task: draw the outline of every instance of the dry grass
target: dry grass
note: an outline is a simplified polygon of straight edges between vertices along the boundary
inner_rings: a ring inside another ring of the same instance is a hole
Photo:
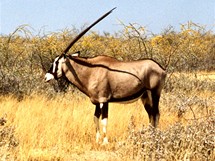
[[[94,107],[87,98],[66,96],[66,98],[59,97],[53,100],[49,100],[43,96],[32,96],[34,97],[26,98],[20,102],[11,97],[5,97],[1,98],[0,111],[1,114],[7,113],[7,125],[15,127],[15,135],[19,141],[19,145],[16,149],[16,157],[22,160],[26,160],[31,158],[46,159],[60,158],[61,159],[69,158],[72,153],[83,153],[83,152],[98,148],[95,142],[95,130],[93,121]],[[137,124],[147,123],[148,119],[145,112],[143,111],[143,107],[138,103],[132,103],[134,104],[127,105],[111,104],[109,109],[110,115],[109,120],[108,133],[111,143],[114,143],[125,138],[127,134],[127,129],[131,116],[134,114]],[[113,146],[108,147],[113,149]]]
[[[163,92],[160,104],[161,113],[161,117],[158,131],[154,132],[148,125],[148,117],[140,101],[130,104],[110,104],[109,112],[108,133],[110,143],[105,147],[95,144],[95,129],[93,121],[94,107],[87,97],[68,94],[58,96],[54,99],[49,99],[45,96],[34,95],[26,97],[21,102],[11,96],[0,97],[0,115],[6,114],[7,123],[0,127],[1,134],[0,147],[0,154],[2,160],[6,159],[11,160],[137,160],[141,158],[159,160],[184,160],[192,158],[193,154],[197,153],[199,149],[209,148],[206,152],[198,154],[199,160],[203,159],[214,160],[214,139],[213,137],[215,133],[213,124],[214,122],[214,115],[213,92],[207,91],[199,91],[193,90],[194,94],[201,97],[205,100],[212,101],[207,103],[207,108],[203,107],[200,100],[192,102],[184,105],[183,99],[180,99],[180,93],[170,92]],[[175,109],[179,106],[188,107],[181,117],[179,117],[177,109]],[[162,149],[155,149],[155,153],[149,153],[152,148],[156,148],[157,144]],[[187,137],[187,127],[190,127],[190,134],[193,138]],[[171,140],[172,139],[183,143],[183,147]],[[187,98],[192,98],[192,92],[187,92]],[[208,121],[206,119],[209,113],[212,118]],[[203,137],[208,143],[202,144]],[[182,138],[176,136],[177,130]],[[3,138],[3,133],[6,133],[7,137]],[[197,120],[193,121],[194,117],[193,112]],[[206,127],[201,132],[201,127]],[[191,143],[186,144],[186,139]],[[200,134],[197,138],[195,133]],[[3,147],[2,145],[3,140],[5,142]],[[210,126],[205,126],[210,122]],[[208,156],[203,157],[206,153]],[[177,148],[173,148],[175,145]]]

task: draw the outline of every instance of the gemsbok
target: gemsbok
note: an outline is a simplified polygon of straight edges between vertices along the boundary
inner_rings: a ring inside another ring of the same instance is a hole
[[[79,52],[71,55],[66,55],[70,47],[93,26],[106,16],[111,13],[113,9],[112,9],[92,25],[86,29],[75,38],[61,55],[56,57],[51,67],[45,76],[45,81],[47,82],[53,79],[57,79],[64,76],[81,91],[89,97],[91,101],[95,106],[94,120],[96,127],[96,142],[99,142],[100,138],[100,132],[99,119],[101,115],[101,120],[103,135],[103,144],[109,143],[106,135],[107,131],[108,111],[108,102],[131,102],[141,98],[143,104],[148,114],[150,122],[155,128],[158,124],[159,118],[159,101],[162,89],[164,85],[166,74],[165,70],[158,63],[153,60],[149,59],[140,60],[127,62],[119,61],[111,57],[105,56],[99,56],[92,58],[86,58],[80,57]]]

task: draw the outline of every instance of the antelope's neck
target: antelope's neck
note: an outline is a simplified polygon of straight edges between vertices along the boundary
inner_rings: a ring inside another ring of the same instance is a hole
[[[88,83],[88,79],[87,74],[88,76],[87,68],[86,68],[81,65],[76,63],[72,60],[67,59],[63,67],[63,71],[65,74],[65,75],[69,81],[73,84],[81,91],[87,95],[88,95],[88,91],[87,89]]]

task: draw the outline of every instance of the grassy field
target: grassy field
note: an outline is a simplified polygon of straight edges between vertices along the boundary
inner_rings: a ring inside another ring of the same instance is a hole
[[[95,143],[95,129],[93,120],[93,116],[95,108],[86,96],[79,96],[71,94],[61,95],[51,99],[43,95],[34,95],[25,97],[21,102],[11,96],[4,96],[0,97],[0,114],[3,118],[0,120],[7,120],[6,124],[0,127],[0,156],[1,160],[141,160],[214,160],[214,141],[215,131],[214,126],[215,122],[214,113],[214,91],[206,90],[197,90],[193,87],[191,91],[187,91],[186,93],[177,93],[175,89],[170,92],[163,91],[160,104],[161,116],[158,131],[148,125],[148,117],[142,105],[140,100],[131,104],[110,104],[109,112],[108,135],[110,143],[106,146],[99,145]],[[183,74],[194,82],[195,79],[203,81],[209,78],[212,83],[215,79],[214,73],[210,74],[204,73],[207,76]],[[187,95],[188,104],[181,95],[185,94]],[[202,101],[196,101],[197,96],[202,98]],[[182,75],[174,74],[176,78]],[[184,109],[177,108],[180,105]]]
[[[206,29],[205,25],[197,24],[190,21],[185,24],[181,24],[181,31],[176,31],[171,27],[166,28],[159,34],[154,34],[146,28],[136,23],[122,24],[123,30],[113,34],[105,33],[89,32],[72,47],[70,52],[81,51],[81,56],[92,57],[99,55],[108,55],[124,61],[136,60],[146,58],[151,58],[157,61],[167,69],[168,75],[160,101],[160,120],[159,127],[155,129],[148,125],[148,117],[140,101],[130,104],[110,104],[109,113],[108,132],[109,144],[105,146],[95,144],[95,129],[93,118],[95,108],[86,96],[81,95],[71,86],[67,90],[65,81],[60,81],[49,84],[44,83],[44,72],[48,70],[53,59],[62,52],[71,41],[81,31],[77,28],[65,29],[60,31],[47,33],[42,29],[34,36],[35,31],[29,25],[22,25],[18,27],[10,35],[0,35],[0,160],[43,160],[115,160],[160,160],[164,161],[185,160],[206,160],[210,161],[215,160],[214,140],[215,132],[215,62],[214,45],[215,39],[214,32]],[[68,90],[66,94],[62,93]]]

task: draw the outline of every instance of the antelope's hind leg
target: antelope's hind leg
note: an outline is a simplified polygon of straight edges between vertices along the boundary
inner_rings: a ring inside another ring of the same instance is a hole
[[[160,93],[159,93],[156,91],[152,91],[152,95],[153,109],[152,116],[153,114],[153,119],[152,123],[153,121],[153,126],[156,127],[158,126],[160,116],[159,107]]]
[[[144,106],[148,114],[149,120],[152,126],[157,127],[159,120],[160,115],[159,112],[159,107],[158,107],[160,95],[158,95],[155,91],[151,91],[147,90],[143,95],[141,99]]]

